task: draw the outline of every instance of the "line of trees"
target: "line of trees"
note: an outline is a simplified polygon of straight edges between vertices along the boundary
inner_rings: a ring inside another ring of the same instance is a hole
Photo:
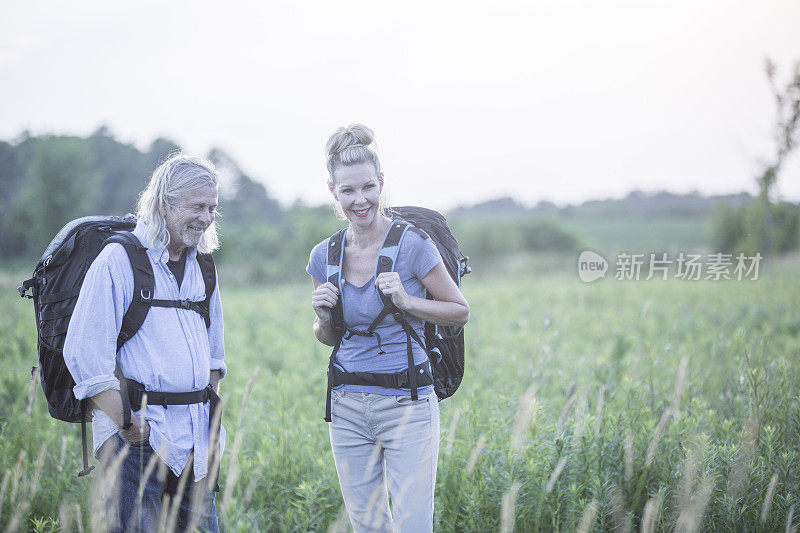
[[[138,195],[157,166],[181,148],[169,139],[157,138],[145,150],[117,141],[105,126],[88,137],[54,135],[32,136],[24,134],[12,142],[0,142],[0,218],[0,247],[3,261],[18,259],[33,262],[63,225],[72,219],[91,214],[124,214],[133,210]],[[237,278],[255,282],[302,277],[310,248],[343,226],[329,206],[310,207],[299,203],[287,208],[281,206],[259,182],[242,172],[235,160],[218,147],[206,154],[220,172],[221,215],[219,220],[222,247],[216,255]],[[493,223],[476,222],[468,213],[453,224],[465,250],[476,260],[502,257],[521,251],[570,251],[579,247],[576,239],[553,223],[528,219]]]

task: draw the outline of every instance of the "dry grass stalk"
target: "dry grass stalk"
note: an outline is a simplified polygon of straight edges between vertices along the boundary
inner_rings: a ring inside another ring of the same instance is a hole
[[[37,365],[33,370],[29,388],[28,397],[28,401],[26,409],[26,415],[29,416],[31,415],[35,399],[36,393],[37,388],[40,380],[40,376],[41,368]]]
[[[38,489],[39,484],[43,467],[44,466],[47,443],[43,443],[37,456],[36,467],[33,477],[31,478],[28,490],[30,495],[35,495]]]
[[[704,517],[714,486],[714,479],[707,475],[701,482],[700,487],[688,504],[682,507],[675,529],[676,532],[686,532],[688,533],[702,530],[702,524]]]
[[[445,447],[445,457],[449,457],[452,453],[453,449],[455,436],[457,432],[458,426],[458,422],[460,418],[461,414],[461,408],[458,408],[453,415],[451,422],[448,429],[446,446]]]
[[[672,414],[671,409],[667,408],[662,414],[648,448],[645,463],[645,467],[650,467],[654,458],[661,438]]]
[[[167,515],[163,531],[166,533],[170,533],[175,531],[177,523],[177,517],[189,479],[194,477],[191,471],[186,470],[181,475],[178,481],[178,485],[174,496],[171,500],[170,504],[164,503],[163,505],[163,509],[168,509],[168,513],[163,511],[161,515]]]
[[[573,446],[578,446],[581,437],[585,426],[585,417],[588,405],[588,387],[581,387],[577,396],[578,400],[578,406],[575,413],[575,417],[573,433]]]
[[[384,512],[388,503],[385,499],[385,488],[383,484],[378,484],[373,490],[367,504],[368,513],[365,518],[365,522],[367,530],[379,530],[378,526],[382,520],[381,516]],[[377,523],[374,523],[377,519]]]
[[[565,455],[560,458],[550,476],[545,489],[546,493],[550,493],[552,490],[567,462],[567,456]]]
[[[77,533],[83,533],[83,528],[82,511],[80,505],[77,503],[74,504],[75,513],[77,528]]]
[[[661,416],[647,451],[645,467],[650,467],[657,451],[660,440],[662,437],[667,424],[672,416],[676,413],[679,406],[685,382],[688,360],[684,357],[680,362],[675,385],[673,401],[671,407],[664,410]]]
[[[571,410],[573,406],[577,400],[577,396],[574,391],[573,391],[559,416],[557,420],[556,429],[556,434],[559,435],[563,432],[564,426]]]
[[[347,533],[349,530],[350,523],[346,508],[342,506],[335,520],[331,522],[328,528],[328,533]]]
[[[13,533],[19,531],[22,519],[25,514],[29,510],[30,506],[29,502],[25,501],[18,505],[15,513],[11,519],[6,527],[6,533]]]
[[[486,434],[482,434],[479,438],[470,455],[467,465],[466,470],[466,474],[469,475],[473,472],[477,464],[480,455],[484,448],[487,441],[487,437]]]
[[[249,506],[256,489],[259,486],[261,479],[260,475],[252,475],[251,479],[246,488],[244,492],[243,499],[243,503],[245,507]]]
[[[794,503],[790,508],[787,514],[787,518],[785,530],[785,533],[797,533],[797,527],[793,525],[793,516],[795,507]]]
[[[140,502],[144,494],[144,490],[146,483],[149,479],[151,475],[160,462],[158,454],[153,454],[149,460],[141,476],[140,477],[140,481],[137,493],[137,497]],[[164,455],[165,457],[168,455]]]
[[[646,318],[647,314],[652,302],[650,298],[648,298],[645,303],[640,313],[640,319],[643,320]]]
[[[171,508],[172,498],[169,494],[165,494],[162,498],[162,511],[159,518],[159,524],[157,530],[160,533],[172,533],[174,529],[171,530],[167,530],[168,518],[168,514],[165,510]]]
[[[62,502],[59,506],[58,515],[58,521],[62,531],[67,532],[73,530],[72,518],[72,514],[68,509],[67,505]]]
[[[201,517],[200,510],[204,506],[203,502],[209,491],[213,490],[213,487],[207,485],[201,481],[201,482],[192,484],[192,488],[190,496],[190,508],[192,509],[188,526],[186,531],[195,531],[198,523]]]
[[[597,422],[598,428],[598,432],[601,426],[604,403],[605,389],[605,385],[600,387],[598,395],[598,401],[595,415]]]
[[[244,433],[242,429],[244,420],[244,415],[255,380],[259,372],[260,368],[256,367],[244,391],[241,405],[237,422],[237,430],[232,451],[228,454],[231,459],[228,466],[228,472],[225,484],[225,488],[220,507],[224,508],[232,498],[234,489],[238,481],[241,470],[239,463],[239,453],[241,446]]]
[[[680,361],[674,390],[674,394],[672,408],[673,413],[677,413],[680,406],[680,401],[683,394],[687,371],[688,359],[684,356]]]
[[[61,446],[59,454],[59,459],[57,465],[59,472],[63,471],[64,466],[66,457],[67,439],[66,435],[62,435],[61,442]]]
[[[760,519],[762,523],[766,522],[768,516],[771,509],[771,507],[775,489],[778,481],[778,474],[774,473],[771,479],[763,504]]]
[[[617,485],[612,485],[609,491],[608,495],[611,511],[611,516],[614,530],[623,532],[627,531],[626,524],[626,505],[624,495]]]
[[[119,494],[119,485],[118,481],[121,477],[119,473],[123,462],[130,452],[130,446],[125,445],[118,454],[114,454],[113,447],[105,447],[101,452],[100,465],[108,465],[94,480],[92,486],[92,496],[90,500],[90,531],[102,531],[106,529],[104,525],[106,521],[105,504],[108,500],[115,501]],[[107,528],[111,529],[118,524],[107,524]]]
[[[535,406],[536,400],[535,396],[537,388],[537,384],[532,384],[521,396],[512,433],[510,448],[512,452],[519,452],[522,448],[523,443],[529,427]]]
[[[660,510],[663,498],[659,495],[658,497],[649,499],[646,503],[643,512],[640,533],[653,533],[657,531],[656,523]]]
[[[629,482],[633,477],[633,431],[628,427],[626,427],[624,444],[625,444],[624,454],[625,464],[625,480]]]
[[[0,512],[2,511],[5,494],[7,490],[11,476],[11,470],[5,472],[3,476],[2,481],[0,484]]]
[[[714,478],[711,476],[705,476],[702,481],[700,488],[697,492],[694,507],[694,520],[697,525],[698,529],[701,527],[715,484]]]
[[[72,503],[68,504],[62,503],[59,505],[58,516],[58,522],[60,527],[60,531],[67,532],[75,531],[79,533],[83,533],[83,525],[81,519],[82,517],[80,507],[77,503]]]
[[[237,422],[237,427],[240,428],[242,427],[244,419],[244,415],[255,380],[260,370],[260,367],[256,367],[254,370],[252,375],[245,388],[243,395],[242,402]]]
[[[518,481],[514,481],[504,495],[502,499],[501,522],[500,531],[504,533],[511,533],[515,527],[515,509],[519,491],[521,487],[521,483]]]
[[[679,499],[678,508],[681,514],[692,512],[692,496],[695,479],[697,475],[698,467],[699,466],[694,453],[690,453],[686,461],[684,468],[684,472],[677,493]]]
[[[749,466],[755,451],[758,428],[758,424],[755,415],[751,415],[744,427],[742,440],[734,458],[734,462],[729,475],[726,492],[737,501],[740,498],[744,490]]]
[[[21,479],[22,466],[27,457],[25,450],[23,449],[19,453],[17,462],[14,469],[14,473],[11,480],[12,487],[9,499],[13,506],[15,502]]]
[[[586,507],[583,512],[580,522],[576,530],[577,533],[588,533],[591,529],[592,524],[594,521],[599,509],[599,507],[597,499],[593,499]]]

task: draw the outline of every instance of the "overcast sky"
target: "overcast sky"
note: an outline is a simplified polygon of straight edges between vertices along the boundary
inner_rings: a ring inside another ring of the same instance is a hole
[[[624,195],[632,189],[712,193],[755,191],[754,176],[771,154],[775,111],[762,65],[767,55],[777,63],[779,80],[785,81],[800,55],[800,4],[797,0],[732,2],[728,0],[484,2],[454,1],[268,1],[258,2],[66,1],[0,2],[0,139],[15,139],[22,131],[87,135],[105,123],[118,138],[144,148],[156,136],[166,136],[190,151],[204,153],[212,146],[222,147],[281,201],[328,202],[324,153],[325,140],[338,126],[360,121],[375,130],[391,203],[425,205],[441,209],[509,194],[528,205],[547,199],[560,204]],[[800,157],[795,153],[779,178],[779,191],[786,199],[800,200]]]

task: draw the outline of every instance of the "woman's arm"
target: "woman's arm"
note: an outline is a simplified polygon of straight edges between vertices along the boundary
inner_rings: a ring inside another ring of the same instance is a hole
[[[337,288],[332,284],[328,282],[322,283],[312,277],[312,281],[314,288],[312,295],[312,306],[316,314],[313,328],[315,336],[320,342],[329,346],[334,346],[339,338],[331,322],[330,311],[335,305],[338,300],[339,292]]]
[[[398,273],[394,272],[383,273],[378,276],[376,283],[378,289],[386,295],[391,297],[394,304],[399,308],[426,321],[440,325],[453,326],[464,326],[469,319],[469,305],[447,271],[444,263],[440,261],[421,281],[423,285],[435,300],[417,297],[407,294],[403,287]]]

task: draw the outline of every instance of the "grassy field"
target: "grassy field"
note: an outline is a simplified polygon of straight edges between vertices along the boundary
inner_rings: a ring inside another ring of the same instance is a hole
[[[800,297],[799,260],[767,264],[758,281],[700,282],[625,282],[609,279],[587,286],[573,274],[481,276],[466,280],[464,290],[473,311],[467,335],[467,374],[457,395],[441,404],[442,426],[435,517],[437,531],[590,531],[782,531],[799,523],[800,471]],[[325,531],[347,528],[323,416],[327,351],[311,334],[310,284],[237,288],[231,283],[223,288],[228,376],[223,382],[228,446],[222,467],[218,508],[227,531]],[[45,531],[99,529],[96,488],[100,472],[79,480],[79,428],[49,419],[40,389],[31,394],[30,368],[35,362],[35,332],[30,302],[13,297],[14,275],[0,278],[3,312],[0,321],[0,473],[0,528]]]

